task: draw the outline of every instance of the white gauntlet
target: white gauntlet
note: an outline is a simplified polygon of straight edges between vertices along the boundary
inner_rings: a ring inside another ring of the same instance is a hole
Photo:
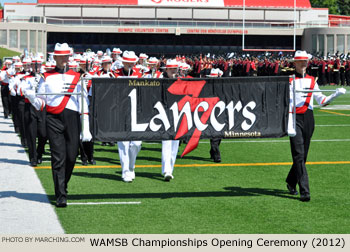
[[[89,115],[87,114],[83,114],[85,115],[81,115],[81,120],[82,128],[83,130],[81,131],[80,138],[83,142],[88,142],[92,140],[92,136],[90,132],[89,121]]]
[[[331,102],[336,98],[341,95],[346,93],[346,89],[342,88],[337,88],[335,93],[332,94],[326,97],[324,102],[323,102],[321,106],[325,106],[329,104]]]
[[[32,105],[38,110],[41,110],[44,106],[43,107],[44,103],[43,100],[37,97],[35,91],[36,90],[26,89],[25,88],[24,93],[25,97],[29,100]]]

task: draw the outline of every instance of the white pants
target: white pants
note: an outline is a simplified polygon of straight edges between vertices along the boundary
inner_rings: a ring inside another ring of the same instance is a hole
[[[173,172],[176,159],[179,146],[179,140],[163,140],[162,143],[162,174],[168,173],[172,174]]]
[[[121,141],[123,142],[118,142],[118,148],[120,160],[122,168],[122,178],[129,177],[135,178],[135,173],[134,169],[137,155],[141,149],[141,147],[142,141]]]

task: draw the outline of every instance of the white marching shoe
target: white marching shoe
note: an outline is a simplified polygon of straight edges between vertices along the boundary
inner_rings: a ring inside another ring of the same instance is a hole
[[[123,181],[129,183],[133,181],[133,178],[130,176],[125,176],[123,179]]]
[[[174,177],[173,175],[169,173],[165,173],[164,175],[164,179],[165,181],[169,181],[175,178]]]
[[[132,182],[135,178],[135,173],[133,172],[127,172],[123,173],[123,174],[122,178],[124,182],[128,182],[128,183]]]

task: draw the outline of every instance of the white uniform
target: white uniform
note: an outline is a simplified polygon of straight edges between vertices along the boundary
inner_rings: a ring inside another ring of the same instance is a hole
[[[327,105],[338,96],[342,93],[338,91],[338,88],[336,92],[328,96],[325,95],[320,92],[304,93],[300,92],[296,92],[295,95],[296,114],[304,114],[308,109],[313,111],[313,100],[315,99],[318,104],[322,106],[326,106]],[[303,78],[297,76],[295,80],[295,90],[303,90],[305,91],[310,90],[316,91],[320,90],[318,85],[314,77],[307,75]],[[288,131],[288,135],[293,137],[297,134],[293,124],[293,114],[292,114],[294,110],[293,105],[293,79],[290,79],[290,103],[289,110]]]
[[[121,164],[122,168],[122,179],[126,182],[130,182],[135,179],[135,172],[134,167],[135,169],[136,158],[141,148],[142,141],[119,141],[118,144],[118,150]],[[132,74],[128,76],[124,74],[123,69],[118,69],[115,74],[117,78],[141,78],[141,74],[138,70],[134,68]]]
[[[163,140],[162,143],[162,175],[164,175],[166,180],[174,177],[172,175],[173,173],[177,155],[180,141],[178,140]],[[163,74],[162,73],[157,71],[158,72],[153,73],[150,71],[145,73],[144,78],[163,78]]]
[[[123,68],[123,64],[121,60],[120,61],[120,57],[118,58],[117,59],[112,65],[111,68],[112,71],[115,71],[121,68]]]

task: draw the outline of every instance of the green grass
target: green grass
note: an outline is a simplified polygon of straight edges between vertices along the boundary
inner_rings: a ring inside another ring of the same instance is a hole
[[[213,233],[223,234],[230,233],[238,234],[247,233],[350,233],[349,204],[349,181],[350,169],[349,164],[307,165],[310,181],[311,201],[307,203],[300,202],[298,196],[292,196],[287,193],[284,182],[290,165],[272,166],[233,166],[175,167],[174,180],[168,183],[163,181],[160,167],[146,168],[136,168],[136,180],[128,184],[121,181],[121,168],[83,168],[75,169],[69,185],[69,202],[94,202],[141,201],[141,205],[71,205],[64,209],[55,209],[66,233],[147,233],[152,234],[167,233],[198,233],[202,234]],[[280,142],[254,142],[268,139],[223,140],[221,147],[223,164],[242,163],[291,162],[291,157],[289,144],[285,136]],[[350,161],[350,141],[322,142],[312,141],[308,161]],[[137,165],[161,165],[161,145],[156,143],[144,143],[137,159]],[[214,164],[209,158],[209,140],[202,140],[196,150],[183,158],[178,157],[176,164]],[[350,125],[350,111],[333,111],[344,115],[332,114],[315,109],[315,117],[316,125]],[[312,140],[339,139],[350,139],[350,126],[342,127],[316,127]],[[97,165],[120,165],[116,147],[103,147],[97,142],[95,154]],[[54,202],[53,184],[51,170],[47,169],[37,169],[36,171],[50,199]],[[350,93],[336,99],[333,104],[350,104]],[[47,156],[43,165],[49,165]],[[179,155],[185,146],[180,145]]]
[[[0,47],[0,59],[3,60],[3,57],[8,57],[19,56],[20,54],[20,53],[10,50],[9,50],[5,48]]]

